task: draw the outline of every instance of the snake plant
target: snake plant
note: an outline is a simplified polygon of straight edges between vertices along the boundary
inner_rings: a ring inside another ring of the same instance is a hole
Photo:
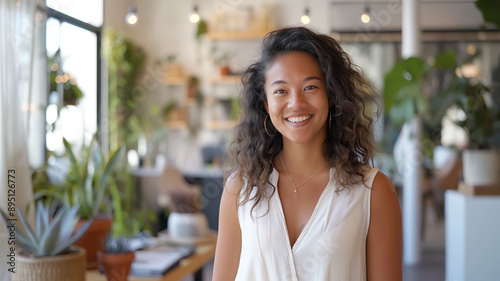
[[[65,147],[65,154],[69,163],[69,170],[65,177],[64,184],[57,186],[48,186],[37,189],[34,195],[35,200],[42,199],[49,201],[59,201],[72,206],[79,205],[78,214],[81,220],[86,220],[92,218],[100,212],[106,200],[110,174],[119,166],[125,152],[125,146],[123,145],[111,154],[109,160],[105,158],[95,136],[92,141],[88,147],[84,147],[79,151],[74,151],[72,146],[67,140],[63,138],[63,142]]]
[[[56,205],[52,204],[46,207],[39,200],[36,212],[36,230],[31,226],[20,211],[17,209],[18,219],[22,228],[16,227],[15,231],[16,245],[25,253],[38,257],[53,256],[68,253],[71,245],[81,237],[87,230],[92,222],[92,220],[88,221],[75,232],[74,230],[78,220],[78,206],[70,207],[65,205],[61,206],[56,210]],[[9,213],[9,216],[0,209],[1,215],[7,227],[12,222],[9,218],[13,218],[15,213]]]

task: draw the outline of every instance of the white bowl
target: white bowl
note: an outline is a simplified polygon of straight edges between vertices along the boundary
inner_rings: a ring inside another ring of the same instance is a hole
[[[208,228],[208,222],[206,216],[202,213],[181,213],[171,212],[168,218],[167,228],[170,236],[173,238],[197,238],[205,236],[207,232]]]

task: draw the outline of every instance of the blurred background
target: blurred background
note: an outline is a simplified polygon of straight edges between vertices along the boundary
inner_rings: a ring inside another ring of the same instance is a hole
[[[31,1],[13,0],[3,3],[1,75],[2,113],[2,145],[5,157],[1,163],[2,172],[12,165],[24,170],[26,194],[39,200],[45,189],[65,182],[70,168],[65,138],[73,151],[83,151],[91,146],[94,140],[106,156],[124,145],[126,151],[119,169],[121,192],[131,192],[137,199],[133,203],[135,207],[153,213],[147,227],[155,234],[166,227],[166,218],[172,207],[172,191],[182,185],[197,187],[202,199],[200,207],[207,217],[210,229],[216,230],[223,175],[221,168],[239,116],[238,94],[241,89],[240,73],[258,57],[260,43],[267,32],[286,26],[306,26],[336,38],[374,86],[373,94],[381,100],[382,107],[370,104],[367,109],[371,115],[381,111],[372,128],[382,152],[376,155],[374,165],[392,179],[400,197],[405,227],[405,280],[488,280],[500,272],[489,264],[500,264],[498,241],[488,240],[498,234],[499,221],[492,216],[499,208],[498,191],[500,168],[498,146],[500,142],[500,37],[499,24],[500,4],[496,1],[454,1],[450,0],[394,1],[368,0],[364,1],[318,0],[292,1],[192,0],[188,1],[158,0],[61,0]],[[484,151],[493,159],[465,163],[471,149]],[[476,195],[483,195],[492,204],[487,211],[472,209],[468,204],[483,204]],[[469,260],[481,256],[490,262],[475,263]],[[450,222],[450,214],[467,214]],[[165,177],[165,170],[176,171],[175,176]],[[168,180],[180,175],[185,182]],[[490,169],[491,181],[483,181]],[[464,236],[483,243],[478,246]],[[470,172],[464,170],[466,166],[477,169]],[[472,227],[471,221],[483,223]],[[480,179],[463,179],[468,175]]]

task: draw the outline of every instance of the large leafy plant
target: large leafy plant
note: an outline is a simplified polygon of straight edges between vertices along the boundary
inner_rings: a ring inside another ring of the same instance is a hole
[[[383,94],[384,98],[385,111],[393,122],[397,124],[403,124],[409,121],[414,116],[424,117],[424,124],[427,129],[427,134],[431,134],[435,131],[439,131],[441,127],[441,121],[450,107],[455,106],[464,112],[465,118],[455,123],[465,129],[469,136],[469,148],[488,148],[492,146],[494,133],[500,130],[500,111],[491,104],[487,104],[487,95],[490,90],[479,79],[466,77],[460,73],[463,65],[471,63],[479,53],[465,59],[462,63],[457,63],[456,53],[452,51],[447,51],[437,55],[432,66],[422,59],[413,57],[397,62],[390,72],[386,74]],[[450,79],[444,80],[439,89],[434,89],[434,93],[427,98],[424,92],[424,86],[432,72],[440,72]],[[432,136],[428,136],[432,140],[437,141]]]
[[[467,132],[469,138],[469,148],[483,149],[487,149],[495,145],[493,138],[495,133],[500,131],[500,110],[496,108],[494,103],[487,103],[488,94],[492,91],[478,79],[467,77],[461,73],[462,65],[469,63],[475,56],[469,58],[457,65],[455,52],[449,51],[444,53],[440,60],[436,62],[436,68],[446,72],[452,78],[444,86],[438,94],[433,102],[434,106],[446,110],[451,106],[455,106],[464,113],[464,118],[455,122]]]
[[[425,75],[429,72],[430,66],[423,60],[416,57],[412,57],[398,61],[389,72],[385,75],[384,82],[383,97],[385,109],[385,113],[389,115],[390,119],[397,124],[403,124],[409,121],[415,116],[425,114],[428,109],[427,101],[423,94],[423,86]]]
[[[78,220],[78,211],[79,205],[71,207],[66,205],[58,206],[54,203],[46,207],[39,201],[37,206],[36,215],[36,229],[31,226],[21,212],[17,209],[17,214],[22,227],[16,229],[16,243],[24,253],[30,254],[36,257],[42,257],[60,255],[70,252],[70,246],[82,236],[87,231],[93,220],[88,221],[75,232],[75,227]],[[0,208],[0,212],[5,223],[9,222],[9,217],[14,217],[13,212],[8,215]]]
[[[122,159],[125,152],[124,144],[113,152],[108,161],[104,156],[102,151],[95,137],[94,137],[88,147],[83,146],[81,151],[74,151],[73,147],[67,140],[63,139],[65,150],[65,156],[69,162],[70,167],[65,177],[64,182],[60,185],[50,185],[45,188],[38,188],[35,192],[35,200],[44,199],[50,201],[59,201],[72,206],[79,206],[78,213],[81,219],[90,219],[99,213],[102,209],[104,200],[108,193],[107,188],[110,181],[109,177]]]

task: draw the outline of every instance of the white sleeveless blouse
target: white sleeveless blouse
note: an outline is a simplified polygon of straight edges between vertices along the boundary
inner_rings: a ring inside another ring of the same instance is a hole
[[[242,281],[300,281],[311,280],[324,281],[328,280],[341,281],[361,281],[366,280],[366,241],[370,218],[370,203],[371,189],[361,184],[355,186],[351,189],[336,193],[336,185],[333,179],[334,168],[330,168],[330,180],[320,197],[310,219],[291,249],[281,202],[277,191],[271,196],[268,206],[266,198],[254,209],[253,218],[250,214],[253,202],[248,202],[239,207],[238,215],[242,236],[242,246],[238,272],[235,280]],[[372,167],[365,176],[367,186],[371,187],[378,170]],[[270,182],[277,186],[279,173],[274,169],[270,177]],[[268,207],[270,212],[265,214]]]

